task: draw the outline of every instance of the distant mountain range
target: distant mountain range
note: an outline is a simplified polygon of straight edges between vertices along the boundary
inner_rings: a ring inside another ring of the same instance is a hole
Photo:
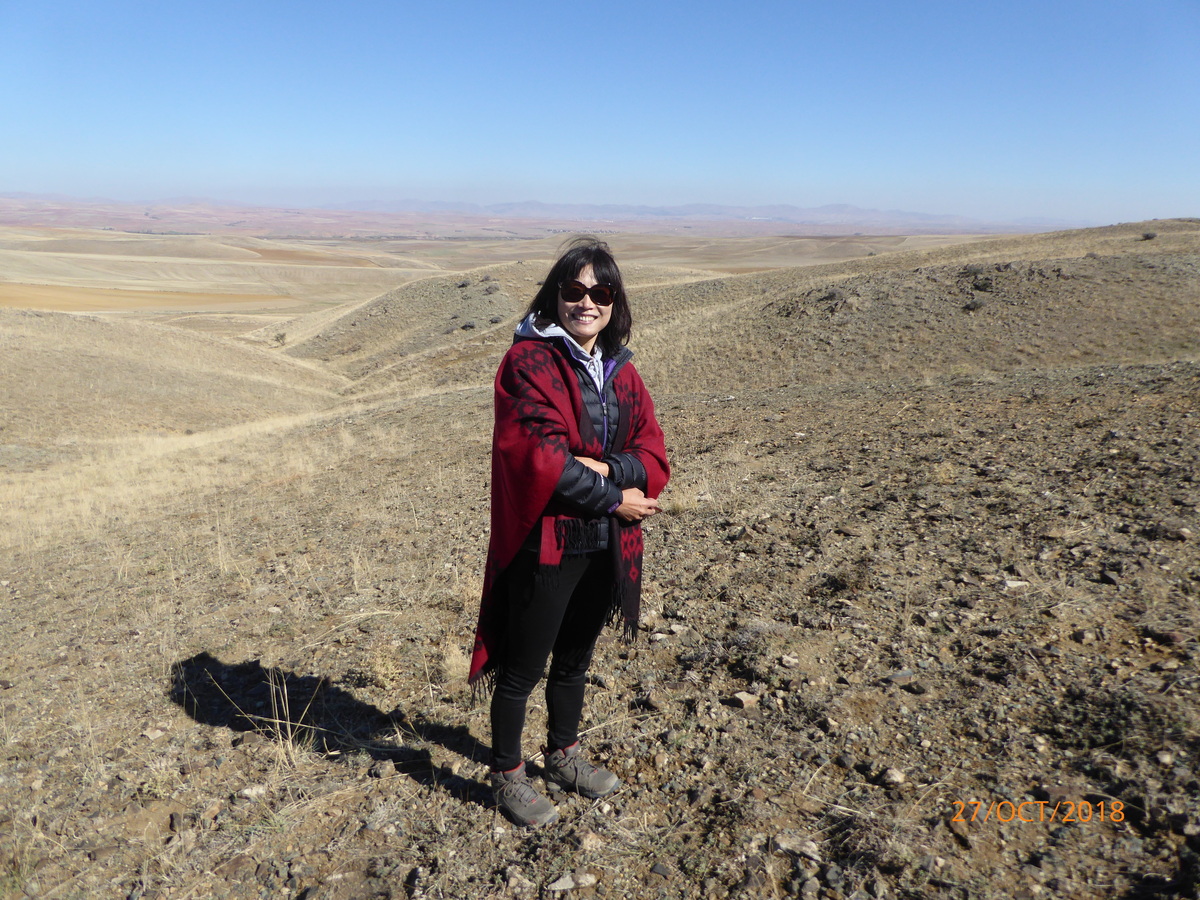
[[[239,231],[260,234],[329,235],[491,236],[530,237],[573,230],[662,232],[736,236],[758,234],[909,234],[1014,233],[1071,229],[1094,223],[1028,218],[1011,222],[903,211],[866,209],[842,203],[809,208],[788,205],[736,206],[709,204],[666,205],[556,204],[533,201],[483,204],[461,202],[371,198],[301,207],[282,207],[193,198],[174,198],[145,203],[18,193],[0,193],[0,224],[61,227],[104,227],[125,231]]]
[[[736,206],[712,204],[659,205],[591,204],[557,204],[532,201],[486,204],[440,201],[363,199],[358,201],[321,205],[323,209],[405,213],[422,212],[492,217],[626,222],[640,220],[685,220],[711,222],[768,222],[814,226],[831,226],[841,230],[852,227],[861,230],[877,229],[934,232],[1019,232],[1083,227],[1094,223],[1036,218],[1025,218],[1012,221],[987,220],[961,216],[890,210],[866,209],[847,204],[832,204],[815,207],[801,207],[784,204],[756,206]]]

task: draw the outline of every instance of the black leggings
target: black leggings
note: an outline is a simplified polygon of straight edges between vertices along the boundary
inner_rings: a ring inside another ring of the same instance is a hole
[[[582,713],[586,676],[596,641],[609,611],[612,586],[610,551],[564,556],[561,567],[548,570],[537,565],[536,553],[522,550],[504,575],[508,601],[507,642],[491,703],[492,769],[505,772],[519,765],[523,759],[521,745],[528,697],[543,675],[548,658],[553,654],[545,691],[548,716],[547,751],[566,748],[576,742]]]

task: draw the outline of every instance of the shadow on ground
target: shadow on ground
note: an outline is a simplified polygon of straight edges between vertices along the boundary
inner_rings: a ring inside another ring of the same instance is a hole
[[[388,762],[420,784],[441,789],[463,800],[487,806],[492,805],[491,789],[434,764],[427,743],[434,743],[474,761],[486,761],[489,751],[465,727],[444,725],[421,716],[410,717],[400,710],[386,713],[321,677],[297,674],[275,667],[263,667],[258,660],[229,664],[203,652],[173,665],[170,697],[197,722],[238,732],[258,732],[273,740],[290,742],[332,760],[344,761],[362,753],[379,763]]]

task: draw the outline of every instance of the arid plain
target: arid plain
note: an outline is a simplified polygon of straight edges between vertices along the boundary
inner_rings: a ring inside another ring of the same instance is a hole
[[[604,802],[560,797],[560,826],[520,833],[494,811],[486,784],[486,710],[472,704],[463,679],[486,544],[492,373],[561,239],[274,238],[232,230],[176,235],[12,225],[0,228],[0,742],[0,897],[810,897],[1197,897],[1200,878],[1200,219],[1178,219],[1021,237],[607,235],[632,287],[635,360],[657,402],[676,474],[648,531],[646,621],[636,644],[602,643],[585,723],[592,751],[622,775],[626,787]]]

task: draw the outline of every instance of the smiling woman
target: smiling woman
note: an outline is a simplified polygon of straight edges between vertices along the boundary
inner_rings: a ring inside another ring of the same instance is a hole
[[[618,776],[590,764],[580,752],[579,737],[586,676],[598,634],[606,622],[620,619],[630,638],[637,628],[643,552],[641,521],[659,511],[657,499],[669,476],[663,435],[649,397],[625,346],[632,318],[620,273],[605,243],[579,238],[560,256],[535,297],[496,376],[492,464],[491,534],[470,681],[491,686],[492,779],[497,805],[519,825],[548,825],[559,818],[555,806],[535,789],[526,774],[521,745],[528,698],[551,661],[546,689],[548,728],[542,775],[550,783],[595,799],[618,789]]]

